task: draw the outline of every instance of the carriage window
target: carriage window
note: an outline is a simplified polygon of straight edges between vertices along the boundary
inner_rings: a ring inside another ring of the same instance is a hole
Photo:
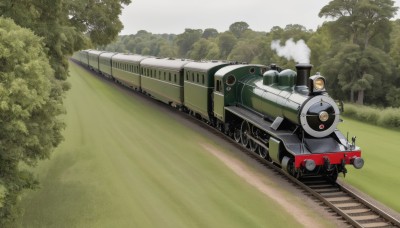
[[[205,76],[206,75],[202,74],[202,83],[204,86],[205,82]]]
[[[217,80],[216,86],[216,90],[217,92],[221,92],[222,90],[221,85],[221,81],[219,80]]]
[[[168,81],[171,81],[171,73],[169,73],[169,76]]]
[[[197,72],[197,75],[196,82],[199,83],[199,74]]]
[[[176,74],[174,74],[174,82],[176,83],[177,82],[176,79]]]

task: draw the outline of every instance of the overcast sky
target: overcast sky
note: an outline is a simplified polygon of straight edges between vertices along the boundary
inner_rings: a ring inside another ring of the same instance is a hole
[[[157,34],[162,33],[170,33],[179,34],[184,32],[185,28],[199,29],[214,28],[221,32],[228,30],[230,25],[235,22],[242,21],[248,23],[251,29],[257,31],[263,31],[267,32],[274,26],[284,27],[288,24],[300,24],[309,29],[315,30],[326,18],[318,18],[318,13],[322,7],[328,4],[331,0],[239,0],[178,0],[132,0],[132,3],[123,10],[121,17],[124,28],[121,32],[122,35],[133,34],[140,30],[145,30],[149,32]],[[400,7],[400,0],[395,0],[395,6]],[[400,14],[395,16],[400,19]]]

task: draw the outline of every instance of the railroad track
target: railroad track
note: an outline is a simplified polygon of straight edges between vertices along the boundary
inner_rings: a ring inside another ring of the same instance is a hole
[[[398,220],[366,200],[348,188],[338,183],[333,183],[328,180],[321,178],[312,178],[307,179],[303,179],[299,184],[310,193],[341,216],[348,222],[355,227],[400,227],[400,223]]]
[[[236,142],[235,140],[209,125],[199,120],[196,123],[210,131],[214,134],[226,139],[234,146],[264,165],[272,169],[289,180],[290,182],[318,200],[326,207],[330,209],[338,215],[338,219],[343,219],[349,224],[354,227],[372,228],[373,227],[400,227],[400,221],[364,198],[344,185],[338,182],[333,182],[327,178],[319,177],[310,177],[299,180],[295,178],[272,163],[262,158],[256,153]],[[181,112],[180,115],[193,119]]]
[[[337,182],[333,182],[325,178],[317,177],[304,178],[299,180],[290,175],[272,163],[262,158],[242,145],[237,143],[235,140],[221,132],[217,129],[183,112],[177,112],[174,108],[174,112],[186,119],[193,120],[199,126],[206,129],[215,135],[226,139],[233,145],[241,151],[245,153],[264,165],[270,168],[286,178],[293,184],[312,196],[334,212],[341,218],[345,220],[349,225],[356,227],[363,227],[367,228],[372,227],[400,227],[400,221],[376,206],[345,186]],[[128,92],[133,92],[142,97],[148,98],[146,95],[133,91],[119,84],[118,87],[124,89]],[[166,108],[171,110],[172,108],[160,103],[160,107]],[[104,80],[115,85],[117,85],[110,80],[106,79]],[[100,76],[98,77],[104,79],[104,78]],[[148,99],[154,101],[156,100],[150,99]]]

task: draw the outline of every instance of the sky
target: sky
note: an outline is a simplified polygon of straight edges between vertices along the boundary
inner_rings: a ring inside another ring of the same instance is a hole
[[[227,31],[230,25],[235,22],[242,21],[246,22],[252,30],[268,32],[274,26],[279,26],[283,28],[288,24],[299,24],[305,26],[306,28],[315,30],[327,19],[318,17],[318,13],[322,7],[328,4],[331,0],[239,0],[241,1],[233,0],[171,0],[133,0],[129,6],[125,6],[120,17],[124,27],[120,34],[123,35],[134,34],[140,30],[145,30],[154,34],[168,33],[179,34],[184,32],[185,28],[198,29],[214,28],[221,32]],[[395,0],[395,6],[400,7],[400,0]],[[395,18],[400,18],[400,15],[396,15]]]

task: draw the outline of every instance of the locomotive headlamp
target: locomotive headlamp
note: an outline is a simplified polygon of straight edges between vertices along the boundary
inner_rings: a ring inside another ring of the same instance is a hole
[[[325,88],[325,78],[322,76],[318,74],[317,75],[311,76],[309,79],[309,86],[310,92],[311,94],[316,93],[322,93],[326,91]]]
[[[305,161],[304,159],[304,164],[305,168],[309,171],[313,171],[315,169],[316,165],[315,161],[311,159],[306,159]]]
[[[314,82],[314,91],[320,91],[324,89],[325,87],[325,81],[321,78],[317,78]]]
[[[329,118],[329,114],[325,111],[321,111],[319,114],[319,118],[321,122],[326,122]]]

